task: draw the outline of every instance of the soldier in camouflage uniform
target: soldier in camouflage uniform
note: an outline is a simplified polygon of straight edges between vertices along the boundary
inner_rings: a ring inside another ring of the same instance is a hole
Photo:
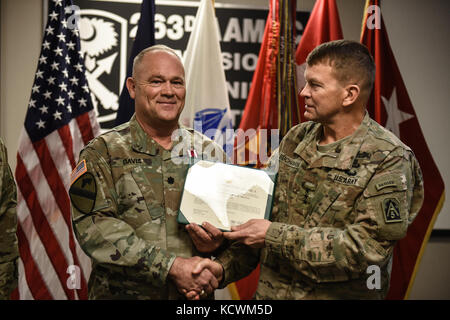
[[[382,127],[370,118],[365,108],[373,84],[375,67],[371,56],[364,46],[356,42],[341,40],[321,45],[308,56],[305,74],[306,84],[301,93],[305,99],[306,107],[305,117],[310,121],[293,127],[282,140],[278,150],[271,159],[272,163],[278,165],[278,175],[271,220],[252,220],[224,234],[225,238],[237,241],[217,259],[224,269],[221,286],[246,276],[261,261],[260,277],[255,299],[383,299],[389,289],[390,271],[394,247],[397,241],[405,236],[408,228],[421,208],[423,200],[423,181],[419,164],[410,148],[402,143],[396,136]],[[372,264],[379,267],[381,289],[371,289],[367,286],[368,268]],[[196,269],[195,273],[212,263],[203,262]]]
[[[18,243],[16,235],[17,225],[17,220],[16,209],[17,199],[16,187],[13,176],[7,161],[7,152],[2,140],[0,138],[0,300],[9,299],[12,292],[17,286],[17,277]]]
[[[177,222],[178,209],[188,165],[196,158],[224,161],[224,154],[219,146],[201,134],[178,124],[178,119],[184,105],[185,92],[184,71],[181,61],[173,50],[164,46],[156,46],[143,50],[135,59],[132,76],[126,80],[130,95],[135,101],[135,113],[129,122],[119,126],[91,141],[80,154],[80,162],[72,174],[72,183],[69,192],[71,198],[73,227],[80,245],[93,262],[89,285],[89,299],[176,299],[185,297],[180,293],[192,289],[211,293],[219,284],[210,270],[194,278],[191,274],[194,265],[203,258],[193,256],[199,255],[185,227]]]

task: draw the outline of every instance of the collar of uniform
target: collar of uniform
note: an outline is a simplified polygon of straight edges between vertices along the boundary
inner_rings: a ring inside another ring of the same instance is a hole
[[[322,125],[320,124],[313,129],[310,135],[300,143],[294,152],[301,156],[311,167],[327,167],[345,170],[351,169],[354,160],[368,131],[370,124],[370,118],[367,110],[361,124],[348,140],[347,140],[340,145],[340,152],[334,153],[317,158],[317,147],[315,142],[322,129]]]
[[[135,113],[129,121],[130,130],[132,141],[132,147],[135,151],[145,153],[154,156],[160,153],[165,158],[170,158],[171,151],[173,147],[169,150],[166,150],[159,145],[156,141],[147,134],[136,119]],[[176,140],[180,142],[181,137]],[[176,144],[175,140],[173,145]]]
[[[131,138],[132,138],[132,147],[135,151],[145,153],[151,155],[157,155],[159,152],[159,148],[157,144],[144,130],[136,119],[136,115],[134,114],[129,122]]]
[[[317,150],[314,141],[315,141],[317,136],[320,132],[322,130],[322,126],[316,122],[310,132],[303,137],[303,138],[298,144],[294,151],[294,153],[300,156],[306,163],[310,164],[314,157],[317,152]]]
[[[341,148],[341,152],[339,154],[336,165],[337,168],[345,170],[346,169],[351,169],[351,168],[356,157],[366,136],[369,129],[370,123],[370,118],[368,113],[366,110],[363,120],[361,124],[353,134],[351,138],[342,144]]]

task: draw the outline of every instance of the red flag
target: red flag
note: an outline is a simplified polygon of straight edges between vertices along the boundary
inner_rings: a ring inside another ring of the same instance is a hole
[[[317,46],[325,42],[342,39],[343,35],[341,28],[338,11],[335,0],[318,0],[315,4],[296,51],[296,62],[299,67],[298,73],[298,82],[300,90],[306,84],[303,75],[306,68],[306,59],[309,53]],[[304,110],[305,103],[303,98],[298,94],[301,122],[305,121],[304,115],[305,109]]]
[[[423,173],[425,193],[424,203],[417,217],[409,227],[406,237],[399,241],[394,250],[393,263],[390,286],[387,299],[407,299],[415,277],[422,255],[435,221],[444,201],[444,183],[426,143],[415,112],[406,89],[389,43],[387,32],[380,12],[380,0],[372,1],[366,3],[366,10],[367,14],[363,22],[361,42],[368,47],[375,60],[376,70],[376,77],[374,87],[367,107],[372,118],[393,132],[407,145],[411,147],[419,162]]]
[[[235,162],[239,164],[255,164],[259,167],[265,162],[260,158],[262,150],[270,154],[272,139],[268,139],[272,129],[279,129],[281,137],[299,120],[294,58],[295,24],[296,2],[291,0],[278,0],[276,1],[269,1],[270,7],[256,69],[253,76],[252,83],[237,135],[236,142],[237,157]],[[278,143],[278,134],[276,139]],[[267,130],[268,134],[263,131]],[[273,147],[277,148],[278,144]]]
[[[293,126],[303,121],[304,101],[297,93],[304,83],[303,74],[307,55],[318,45],[324,42],[343,38],[338,12],[335,0],[318,0],[315,5],[308,21],[295,55],[295,60],[298,65],[299,84],[298,88],[295,74],[291,79],[291,94],[288,99],[298,99],[296,104],[289,102],[292,107],[288,110],[277,112],[281,107],[277,102],[286,101],[286,95],[278,94],[276,90],[281,82],[277,81],[277,62],[276,58],[280,47],[278,31],[276,27],[279,23],[276,16],[271,14],[278,11],[282,3],[275,3],[275,9],[271,6],[257,65],[252,82],[251,88],[240,126],[243,131],[251,128],[280,129],[280,138]],[[235,283],[241,299],[250,299],[254,294],[259,276],[259,267],[246,278]],[[265,140],[259,135],[252,148],[251,141],[247,142],[245,155],[249,157],[263,149]],[[295,1],[290,9],[295,13]],[[291,31],[292,39],[296,36]],[[238,164],[240,159],[238,154]]]
[[[20,252],[18,289],[13,294],[13,299],[87,299],[87,284],[91,267],[89,258],[83,253],[74,236],[70,215],[70,205],[68,193],[71,172],[77,162],[79,152],[99,131],[85,74],[84,63],[81,57],[79,34],[77,27],[69,22],[73,12],[70,1],[53,1],[48,4],[48,16],[43,43],[17,154],[17,165],[15,173],[18,195],[17,203],[18,227],[17,232]]]
[[[296,1],[290,0],[269,1],[270,7],[256,69],[253,76],[252,83],[236,139],[235,162],[240,165],[247,164],[254,164],[258,167],[262,166],[272,150],[278,146],[279,139],[294,125],[299,122],[299,111],[298,104],[294,53],[295,39]],[[259,266],[247,277],[236,282],[235,289],[231,288],[233,297],[244,299],[251,299],[255,293],[259,276]],[[279,128],[276,133],[271,131]]]

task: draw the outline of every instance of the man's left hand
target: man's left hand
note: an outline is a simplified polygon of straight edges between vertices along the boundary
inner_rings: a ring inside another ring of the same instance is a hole
[[[194,223],[187,225],[186,228],[195,246],[199,252],[206,253],[210,253],[214,251],[219,248],[223,241],[223,232],[218,229],[209,223],[208,222],[204,222],[201,227]]]
[[[244,244],[254,248],[261,248],[265,247],[265,237],[268,229],[271,223],[269,220],[261,219],[252,219],[247,222],[241,225],[232,227],[230,232],[224,232],[223,235],[226,239],[231,240],[236,240]]]

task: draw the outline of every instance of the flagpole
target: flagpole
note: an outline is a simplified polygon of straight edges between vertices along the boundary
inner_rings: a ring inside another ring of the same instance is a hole
[[[363,13],[363,17],[361,26],[360,41],[361,43],[366,23],[367,19],[367,11],[369,4],[369,0],[366,0],[366,1]]]

